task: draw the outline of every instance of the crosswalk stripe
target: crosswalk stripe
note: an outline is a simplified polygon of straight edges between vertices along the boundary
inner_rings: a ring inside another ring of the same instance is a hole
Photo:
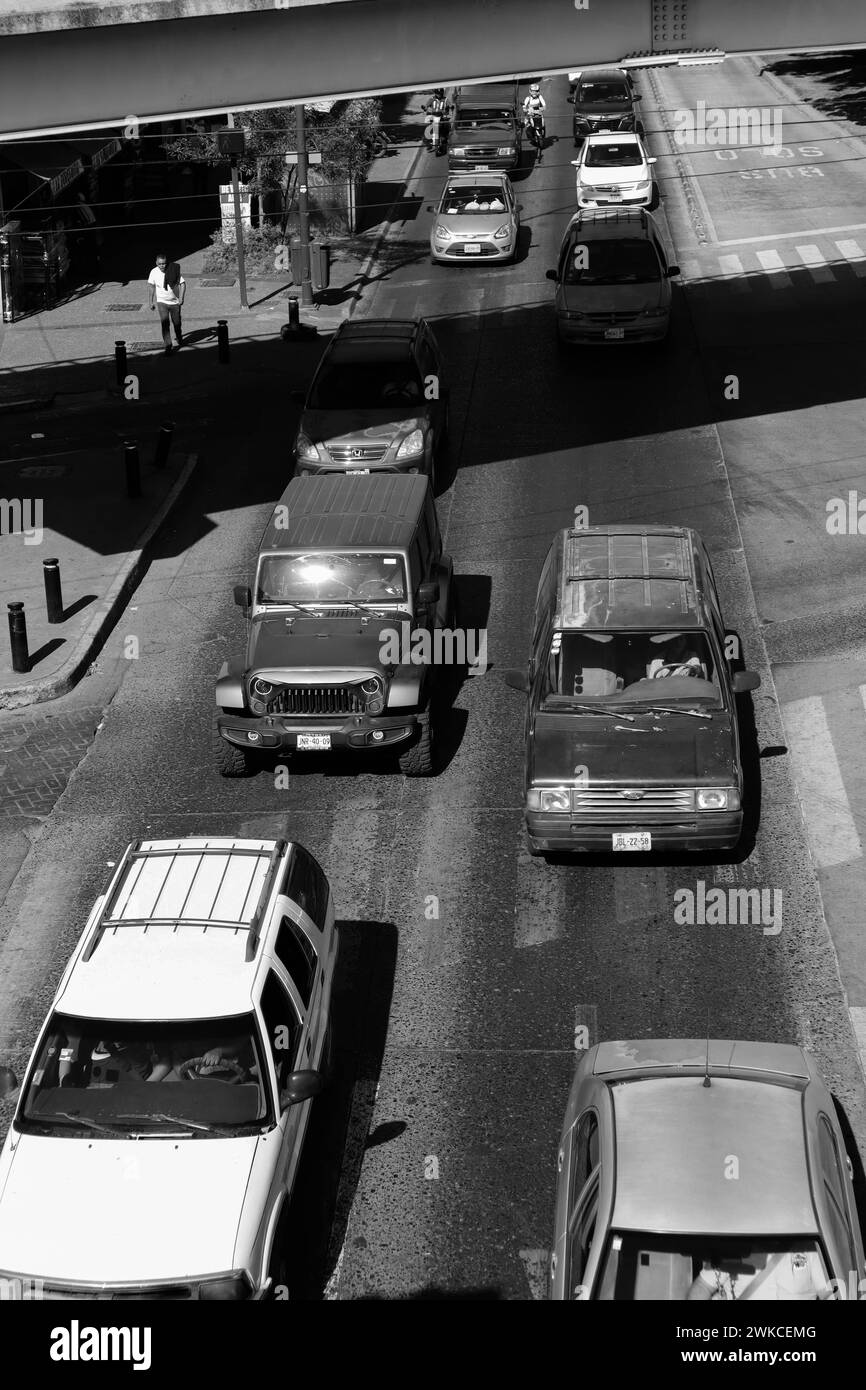
[[[798,245],[795,249],[803,263],[809,272],[814,282],[819,283],[831,281],[835,278],[832,269],[826,264],[826,260],[817,245],[809,244]]]
[[[821,868],[853,862],[862,856],[862,848],[846,792],[822,700],[818,697],[809,697],[782,705],[782,716],[793,765],[797,789],[814,862]]]
[[[719,264],[723,275],[731,281],[732,292],[739,293],[749,292],[743,265],[739,256],[734,254],[726,254],[719,257]]]
[[[858,242],[851,238],[835,242],[836,247],[849,264],[851,270],[859,277],[866,275],[866,257]]]
[[[543,859],[530,856],[525,848],[524,829],[520,829],[521,842],[517,858],[515,894],[515,920],[513,944],[516,949],[542,945],[560,938],[564,933],[566,908],[565,893],[565,871],[562,867],[546,865]]]
[[[763,269],[767,271],[771,286],[775,289],[790,288],[793,283],[792,279],[785,269],[782,259],[778,252],[773,250],[757,251],[756,256]]]
[[[614,890],[616,921],[621,926],[635,921],[646,922],[655,915],[673,914],[673,900],[667,895],[667,872],[665,868],[651,865],[633,865],[614,869]]]

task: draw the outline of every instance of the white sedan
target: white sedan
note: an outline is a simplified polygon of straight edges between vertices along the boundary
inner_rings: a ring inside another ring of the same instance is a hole
[[[649,156],[642,140],[636,133],[612,133],[589,134],[584,143],[579,158],[572,161],[576,168],[576,192],[578,209],[597,209],[623,205],[642,207],[656,207],[658,196],[651,167],[656,161],[655,156]]]

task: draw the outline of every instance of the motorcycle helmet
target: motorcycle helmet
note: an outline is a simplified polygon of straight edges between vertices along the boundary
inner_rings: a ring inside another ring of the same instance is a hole
[[[539,83],[533,83],[530,87],[530,95],[538,95],[540,91]]]
[[[439,88],[435,89],[433,94],[436,99],[444,100],[445,94],[444,88]]]

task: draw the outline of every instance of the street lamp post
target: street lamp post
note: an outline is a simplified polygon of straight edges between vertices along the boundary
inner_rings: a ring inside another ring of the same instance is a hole
[[[301,303],[306,306],[312,305],[313,301],[310,268],[309,223],[309,211],[307,193],[308,164],[303,104],[298,104],[295,108],[296,114],[297,136],[299,237],[300,244],[301,276]]]
[[[243,238],[243,227],[241,219],[241,209],[238,168],[238,156],[244,152],[245,144],[245,133],[241,130],[235,131],[233,113],[228,112],[228,130],[218,132],[217,137],[219,152],[230,161],[234,209],[235,235],[239,277],[240,302],[243,309],[248,309]]]

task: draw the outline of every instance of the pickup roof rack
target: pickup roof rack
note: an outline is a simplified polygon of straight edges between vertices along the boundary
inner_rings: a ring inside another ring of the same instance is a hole
[[[280,864],[286,852],[287,841],[277,839],[273,849],[180,842],[172,847],[144,847],[144,841],[136,841],[126,849],[81,959],[88,962],[107,929],[138,926],[146,931],[151,924],[191,925],[248,931],[245,959],[248,963],[255,957],[265,911]]]

